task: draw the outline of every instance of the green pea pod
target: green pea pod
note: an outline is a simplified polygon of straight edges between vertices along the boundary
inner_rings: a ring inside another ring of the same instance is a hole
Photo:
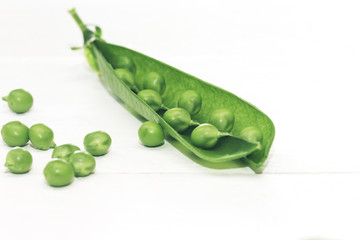
[[[210,164],[201,163],[214,168],[226,168],[247,165],[256,172],[262,172],[266,160],[275,135],[275,129],[273,123],[267,116],[254,106],[231,93],[154,59],[132,50],[124,47],[110,44],[95,39],[90,43],[97,59],[100,72],[100,80],[104,86],[115,98],[120,99],[139,114],[148,120],[159,123],[168,134],[177,140],[188,150],[202,159],[212,163]],[[206,123],[211,113],[219,108],[224,108],[228,109],[234,113],[235,121],[229,136],[221,137],[215,147],[208,149],[204,149],[194,146],[191,142],[190,137],[192,129],[190,128],[184,132],[179,133],[172,128],[162,117],[163,111],[155,111],[132,91],[126,83],[117,78],[114,68],[112,66],[118,59],[125,56],[130,59],[135,64],[136,68],[135,79],[141,79],[150,72],[155,72],[161,75],[165,80],[166,84],[166,88],[162,96],[163,104],[169,108],[173,108],[177,107],[177,102],[181,94],[187,90],[196,90],[202,97],[202,105],[201,109],[194,120],[201,123]],[[259,130],[262,134],[262,138],[260,142],[249,141],[244,137],[240,137],[241,130],[248,127],[252,127]],[[74,9],[70,13],[79,24],[80,19]],[[86,30],[82,29],[83,35],[88,34]]]

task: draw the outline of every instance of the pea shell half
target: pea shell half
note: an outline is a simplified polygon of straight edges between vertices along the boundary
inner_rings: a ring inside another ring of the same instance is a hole
[[[177,140],[186,148],[199,157],[205,160],[217,165],[217,168],[228,167],[226,163],[232,164],[234,160],[242,158],[255,171],[261,171],[263,165],[267,157],[274,138],[275,130],[272,121],[263,113],[255,107],[242,99],[231,93],[159,61],[155,59],[125,47],[119,46],[100,40],[96,40],[91,43],[94,49],[102,73],[101,80],[102,83],[114,98],[123,100],[129,108],[130,112],[136,111],[145,118],[155,121],[159,121],[164,128],[166,132]],[[242,120],[235,122],[232,132],[237,133],[242,129],[242,126],[255,126],[261,128],[263,135],[262,145],[265,147],[262,149],[263,155],[257,158],[252,161],[248,161],[246,157],[254,151],[258,146],[258,144],[251,143],[239,138],[230,136],[226,138],[220,139],[218,146],[216,148],[209,150],[200,149],[191,144],[190,139],[187,132],[183,134],[179,134],[171,127],[166,123],[160,114],[150,111],[150,107],[140,103],[139,97],[122,84],[117,82],[114,76],[115,72],[111,65],[114,65],[117,61],[118,56],[127,56],[135,62],[138,70],[136,80],[141,79],[144,74],[151,71],[155,71],[163,76],[166,80],[166,90],[162,96],[164,101],[170,107],[178,106],[174,96],[179,96],[178,94],[189,89],[195,89],[202,96],[204,111],[200,111],[197,116],[197,120],[203,122],[208,122],[210,112],[220,106],[230,109],[234,112],[236,120]],[[79,16],[73,8],[70,13],[79,26],[84,26]],[[90,30],[84,27],[81,29],[85,38]]]
[[[81,149],[80,148],[74,145],[70,144],[64,144],[55,147],[52,153],[52,158],[57,158],[65,160],[69,160],[71,155],[76,151]]]

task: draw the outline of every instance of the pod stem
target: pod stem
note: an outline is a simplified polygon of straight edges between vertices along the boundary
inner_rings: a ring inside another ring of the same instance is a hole
[[[163,104],[162,104],[160,108],[166,111],[170,109],[169,108]]]
[[[3,99],[1,100],[7,101],[8,97],[6,96],[1,98]]]
[[[50,148],[55,148],[56,146],[55,142],[52,142],[51,146],[50,144]]]
[[[78,25],[82,32],[86,31],[87,29],[86,25],[83,22],[77,13],[75,8],[71,8],[73,9],[68,10],[69,14],[73,17],[75,21]]]
[[[190,122],[190,126],[196,126],[200,125],[200,123],[192,120]]]
[[[134,90],[137,94],[139,91],[139,90],[137,86],[135,84],[133,87],[132,85],[132,90]]]
[[[219,139],[221,137],[229,136],[231,136],[233,135],[227,132],[219,132],[218,135]]]

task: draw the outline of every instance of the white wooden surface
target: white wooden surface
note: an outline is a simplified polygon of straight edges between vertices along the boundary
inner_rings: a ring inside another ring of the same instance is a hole
[[[46,185],[42,173],[43,168],[50,159],[51,151],[40,151],[27,147],[34,157],[33,170],[25,175],[11,175],[1,163],[0,170],[0,237],[6,239],[176,239],[360,239],[358,231],[360,166],[359,149],[360,120],[358,88],[360,59],[359,4],[355,1],[212,1],[99,1],[18,1],[2,0],[0,10],[0,95],[5,95],[14,88],[25,88],[33,94],[35,101],[31,112],[21,115],[11,113],[4,102],[0,104],[0,125],[17,119],[28,125],[41,122],[54,129],[56,144],[71,143],[82,146],[82,140],[86,133],[97,130],[105,130],[113,137],[113,144],[109,154],[97,159],[96,173],[90,177],[78,179],[67,188],[55,189]],[[66,11],[74,5],[85,22],[101,25],[106,40],[144,53],[239,95],[261,109],[271,117],[276,127],[276,136],[265,173],[257,176],[246,168],[219,170],[208,168],[184,155],[168,142],[158,149],[145,148],[138,142],[137,133],[140,122],[106,93],[95,74],[90,71],[80,53],[70,51],[68,47],[81,44],[81,33]],[[0,162],[4,162],[10,147],[0,144]]]

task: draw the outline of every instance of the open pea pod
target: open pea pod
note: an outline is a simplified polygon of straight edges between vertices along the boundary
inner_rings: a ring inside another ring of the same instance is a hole
[[[94,39],[86,42],[86,47],[91,49],[94,54],[90,59],[94,58],[98,68],[100,78],[102,83],[112,96],[121,100],[131,108],[146,119],[157,122],[162,126],[167,133],[178,141],[189,150],[200,158],[211,162],[221,164],[233,161],[241,161],[245,162],[256,172],[261,172],[275,135],[275,129],[271,120],[257,108],[233,94],[190,75],[159,61],[127,48],[107,43],[95,35],[89,37],[89,30],[82,22],[76,13],[74,9],[69,11],[82,30],[85,39]],[[229,136],[220,138],[216,146],[210,149],[205,149],[199,148],[193,145],[190,140],[191,129],[180,134],[173,129],[162,117],[163,111],[155,111],[141,99],[137,95],[125,82],[118,78],[113,67],[118,61],[125,57],[129,59],[134,63],[135,78],[138,83],[148,72],[156,72],[164,77],[166,84],[165,92],[162,95],[163,104],[170,108],[177,107],[177,102],[181,94],[188,90],[195,90],[202,98],[202,104],[200,112],[193,116],[193,119],[201,123],[207,123],[212,112],[220,108],[226,108],[232,111],[235,117],[234,125]],[[256,141],[253,141],[243,137],[243,130],[252,127],[261,133],[261,138]]]

